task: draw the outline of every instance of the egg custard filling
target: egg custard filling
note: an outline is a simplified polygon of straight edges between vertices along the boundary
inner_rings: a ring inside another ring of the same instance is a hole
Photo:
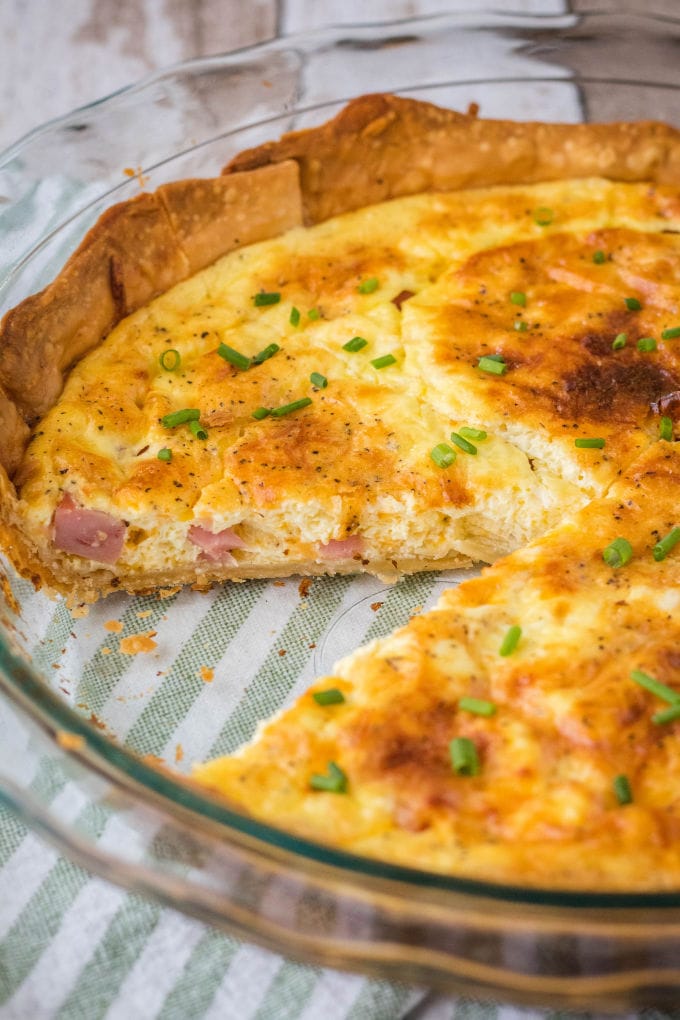
[[[123,320],[100,345],[74,367],[56,404],[39,423],[16,476],[26,529],[58,578],[100,576],[131,592],[171,584],[299,573],[371,571],[381,576],[496,559],[533,539],[607,487],[634,457],[657,438],[658,420],[649,407],[680,388],[680,343],[662,337],[679,322],[680,238],[667,229],[680,223],[680,198],[675,190],[595,180],[412,196],[372,206],[232,252]]]

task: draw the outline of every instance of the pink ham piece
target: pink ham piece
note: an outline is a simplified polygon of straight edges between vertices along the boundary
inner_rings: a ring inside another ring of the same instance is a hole
[[[332,540],[319,546],[318,552],[320,559],[331,560],[348,559],[362,554],[364,545],[363,540],[360,535],[354,535],[345,539],[339,540]]]
[[[113,564],[118,560],[125,540],[126,525],[121,521],[104,512],[78,507],[69,494],[65,494],[55,511],[53,521],[55,546],[65,552],[73,554],[98,562]]]
[[[199,525],[191,525],[188,535],[189,541],[201,549],[203,558],[229,566],[236,565],[237,561],[231,554],[230,550],[244,547],[245,543],[230,527],[214,533]]]

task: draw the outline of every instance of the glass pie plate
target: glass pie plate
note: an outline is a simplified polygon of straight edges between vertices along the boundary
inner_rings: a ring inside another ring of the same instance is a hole
[[[238,935],[298,959],[505,1001],[612,1011],[680,1002],[680,894],[579,893],[486,884],[380,863],[311,843],[233,811],[181,780],[192,762],[232,750],[252,735],[258,721],[289,702],[317,674],[363,640],[387,632],[460,578],[456,575],[418,575],[388,589],[376,579],[318,578],[305,596],[296,579],[225,586],[206,594],[186,590],[166,598],[111,596],[84,616],[48,600],[6,568],[0,622],[0,800],[77,862],[130,889],[140,891]],[[234,153],[296,128],[323,122],[355,94],[389,90],[461,109],[476,101],[485,116],[564,121],[657,118],[680,124],[680,20],[630,15],[503,15],[477,12],[308,33],[233,54],[188,62],[38,129],[0,156],[1,307],[7,309],[48,282],[104,208],[171,179],[214,175]],[[156,646],[144,654],[126,655],[121,640],[143,634]]]

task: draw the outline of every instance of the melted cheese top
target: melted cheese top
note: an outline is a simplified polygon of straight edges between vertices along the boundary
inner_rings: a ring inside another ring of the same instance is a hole
[[[369,208],[232,253],[123,321],[100,346],[73,368],[60,401],[40,424],[17,475],[28,528],[41,551],[54,556],[54,514],[63,497],[125,523],[125,541],[115,569],[126,585],[154,581],[154,571],[201,571],[202,552],[188,537],[194,524],[214,534],[231,527],[244,545],[232,552],[238,568],[275,572],[324,561],[319,551],[330,542],[360,535],[362,567],[446,563],[460,557],[490,561],[535,537],[606,487],[628,461],[654,439],[658,425],[649,405],[680,389],[680,343],[660,340],[661,331],[677,323],[680,268],[680,194],[673,189],[589,180],[409,197]],[[488,431],[475,456],[459,451],[455,465],[442,470],[429,453],[463,425]],[[208,439],[196,439],[186,426],[164,428],[162,417],[184,407],[197,409]],[[273,357],[242,372],[217,354],[223,343],[251,359],[273,343],[280,348]],[[306,397],[310,405],[281,417],[252,418],[257,408],[277,408]],[[491,353],[506,360],[503,376],[480,371],[478,359]],[[576,450],[574,437],[605,437],[605,449]],[[55,550],[84,574],[102,564]],[[635,342],[644,334],[658,338],[657,351],[639,352]],[[179,353],[179,368],[166,371],[159,358],[167,351]],[[256,305],[259,292],[280,295],[275,305]],[[624,331],[626,348],[612,352],[611,339]],[[358,352],[344,346],[356,336],[367,342]],[[325,389],[312,385],[313,372],[328,378]],[[628,310],[624,298],[638,297],[642,310]],[[383,368],[373,362],[387,354],[395,360]],[[171,461],[157,459],[161,449],[171,450]],[[603,265],[593,261],[596,250],[606,254]]]

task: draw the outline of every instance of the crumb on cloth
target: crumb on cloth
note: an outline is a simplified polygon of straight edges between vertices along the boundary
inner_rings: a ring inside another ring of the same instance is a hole
[[[201,666],[199,673],[201,680],[206,683],[211,683],[214,679],[214,668],[206,666]]]
[[[134,635],[130,635],[120,640],[119,646],[119,650],[122,654],[133,655],[150,652],[157,648],[157,643],[153,639],[157,633],[154,629],[145,633]]]
[[[106,631],[113,633],[120,633],[123,629],[123,625],[121,621],[113,619],[104,622],[103,626]]]

